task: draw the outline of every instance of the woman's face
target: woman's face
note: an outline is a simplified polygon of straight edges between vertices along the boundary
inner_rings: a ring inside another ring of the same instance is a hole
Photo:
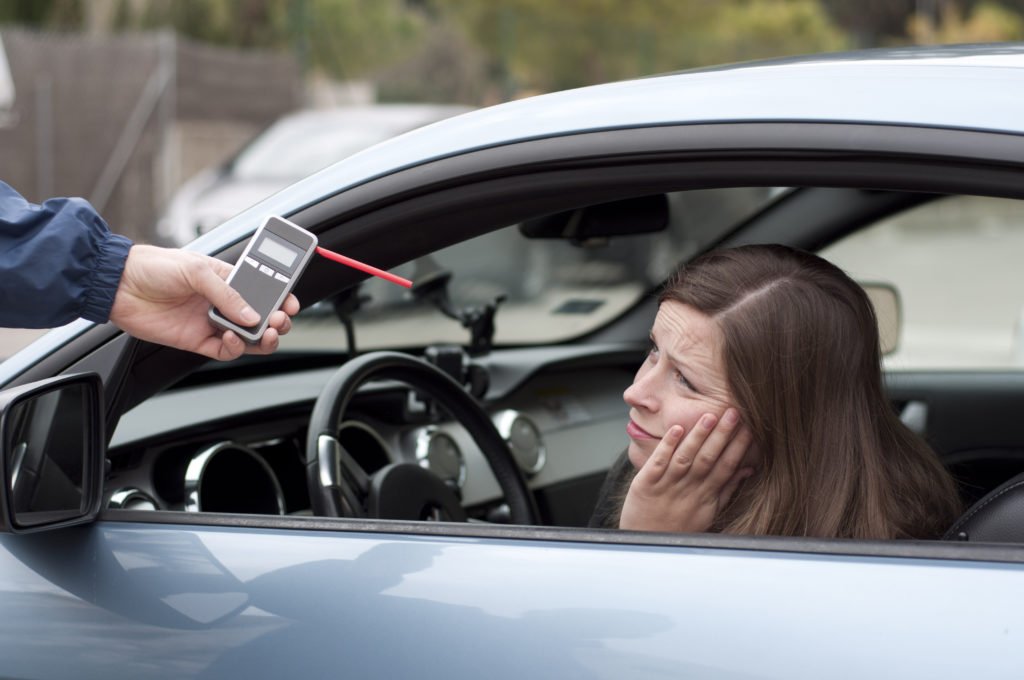
[[[628,455],[633,467],[640,468],[672,425],[681,424],[688,433],[704,413],[711,413],[719,417],[734,403],[729,392],[721,349],[723,345],[721,332],[716,322],[696,309],[678,302],[667,301],[661,304],[651,332],[651,348],[646,359],[637,372],[632,384],[624,393],[624,400],[630,407],[630,421],[626,429],[630,440]]]

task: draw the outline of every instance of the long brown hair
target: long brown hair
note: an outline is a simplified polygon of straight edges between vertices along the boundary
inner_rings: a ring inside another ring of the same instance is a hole
[[[764,457],[761,472],[744,484],[712,529],[739,534],[864,538],[939,538],[961,511],[955,484],[932,449],[899,420],[883,389],[878,331],[873,307],[863,289],[834,265],[815,255],[779,245],[755,245],[709,252],[681,268],[659,297],[689,305],[716,320],[724,337],[723,358],[731,394]]]

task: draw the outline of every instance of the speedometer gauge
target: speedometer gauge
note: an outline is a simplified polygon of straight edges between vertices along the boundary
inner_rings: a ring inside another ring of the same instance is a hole
[[[494,415],[494,423],[499,432],[508,444],[517,463],[525,474],[537,474],[543,467],[546,461],[546,449],[539,429],[532,419],[518,411],[506,410]]]
[[[451,483],[459,488],[464,484],[466,476],[466,466],[464,457],[460,448],[451,436],[432,427],[428,427],[417,436],[416,443],[416,458],[420,466],[429,470],[446,482]]]

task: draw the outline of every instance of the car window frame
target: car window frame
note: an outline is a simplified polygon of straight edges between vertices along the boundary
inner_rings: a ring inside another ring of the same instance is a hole
[[[1024,544],[983,544],[955,541],[830,539],[810,537],[744,536],[709,533],[663,533],[568,527],[541,527],[501,524],[425,522],[304,516],[250,515],[218,513],[192,513],[165,510],[147,511],[106,508],[98,515],[101,522],[256,529],[321,532],[336,534],[366,535],[391,534],[409,536],[510,541],[539,541],[598,544],[639,547],[654,546],[860,558],[868,557],[1015,564],[1024,564]]]
[[[476,151],[404,169],[338,193],[292,214],[290,218],[321,233],[322,243],[385,267],[456,241],[513,222],[525,214],[596,200],[672,189],[747,186],[811,185],[961,193],[1024,198],[1019,176],[1024,166],[1024,136],[973,130],[944,130],[903,126],[789,123],[740,123],[669,126],[579,134]],[[559,528],[394,523],[389,521],[218,515],[110,510],[103,513],[103,520],[230,526],[258,526],[317,530],[391,532],[489,538],[531,538],[638,545],[672,545],[827,554],[896,555],[942,559],[1024,562],[1024,546],[986,546],[931,542],[868,542],[784,538],[640,534]],[[202,363],[203,359],[133,340],[102,327],[82,335],[8,384],[100,363],[112,397],[108,404],[108,431],[113,431],[117,415]],[[808,249],[844,235],[851,225],[825,225],[788,242]],[[445,238],[425,244],[422,239],[397,255],[392,245],[448,218],[451,230]],[[726,236],[719,246],[779,239],[780,234],[752,228]],[[309,283],[297,292],[310,300],[324,296],[326,287]],[[330,285],[335,289],[353,283],[359,275],[343,271]],[[542,189],[542,196],[523,202],[510,195]],[[216,255],[226,259],[236,258],[242,241]],[[396,238],[379,239],[382,222]],[[507,199],[496,211],[495,196]],[[452,217],[453,205],[465,208]]]

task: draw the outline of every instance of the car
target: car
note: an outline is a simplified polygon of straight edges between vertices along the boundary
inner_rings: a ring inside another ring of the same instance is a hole
[[[470,107],[453,104],[413,104],[387,103],[300,110],[284,116],[270,125],[224,163],[201,171],[186,181],[171,198],[156,224],[156,237],[169,245],[182,246],[241,211],[297,181],[341,159],[402,133],[468,111]]]
[[[4,127],[8,126],[13,122],[15,117],[11,111],[16,97],[16,93],[10,71],[9,63],[2,39],[0,37],[0,127]]]
[[[0,365],[4,532],[0,537],[0,675],[11,677],[593,677],[628,678],[1017,677],[1024,659],[1024,519],[1017,509],[1024,465],[1024,375],[1021,371],[1024,231],[1024,44],[875,50],[740,64],[552,93],[471,112],[381,143],[301,180],[191,242],[187,248],[234,262],[264,217],[278,214],[316,233],[323,246],[413,280],[409,291],[318,257],[295,288],[304,306],[329,305],[332,314],[299,315],[277,354],[222,364],[134,339],[112,326],[80,321],[51,332]],[[659,286],[675,267],[710,248],[778,242],[821,253],[876,292],[889,350],[884,373],[893,408],[934,447],[973,509],[940,541],[892,541],[618,531],[587,526],[605,474],[627,443],[622,395],[645,352]],[[24,485],[54,491],[39,508],[17,503]]]

